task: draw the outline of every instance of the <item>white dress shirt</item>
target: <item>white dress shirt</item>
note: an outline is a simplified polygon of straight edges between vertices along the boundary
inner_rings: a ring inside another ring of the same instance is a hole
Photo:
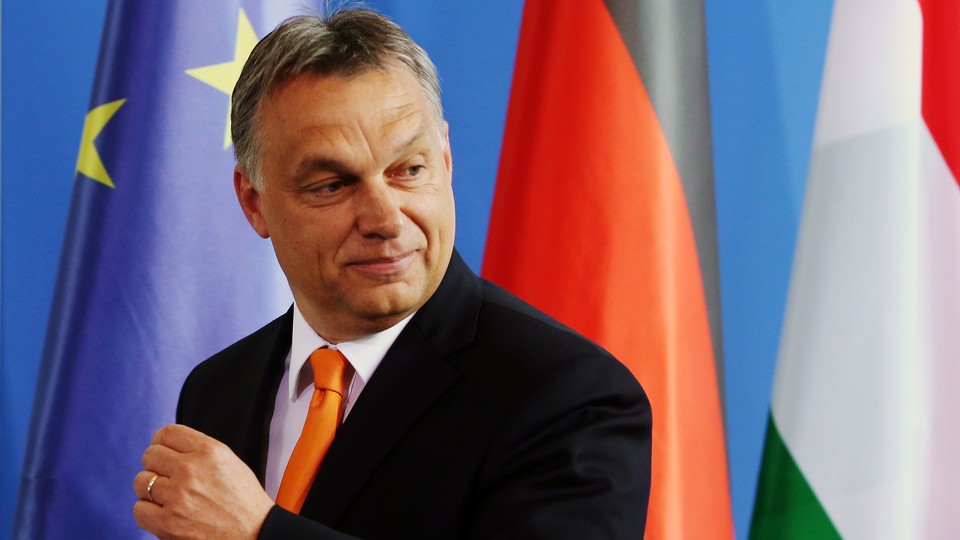
[[[292,341],[291,348],[285,360],[285,367],[275,401],[274,413],[271,421],[265,477],[265,489],[270,496],[275,499],[288,461],[302,430],[313,392],[313,375],[307,358],[318,348],[327,347],[338,350],[344,355],[356,372],[345,396],[344,415],[345,419],[387,352],[410,319],[412,314],[387,330],[352,341],[332,345],[316,333],[303,317],[298,307],[294,303]]]

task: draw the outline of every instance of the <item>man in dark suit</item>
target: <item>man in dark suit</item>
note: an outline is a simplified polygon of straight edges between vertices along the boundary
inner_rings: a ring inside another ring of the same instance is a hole
[[[160,428],[143,456],[144,470],[134,480],[137,523],[162,538],[639,538],[643,535],[650,478],[651,408],[631,373],[602,349],[470,271],[453,248],[455,222],[451,156],[435,70],[424,52],[395,24],[374,12],[354,9],[327,18],[293,18],[266,37],[251,54],[233,96],[233,134],[237,159],[235,186],[241,206],[256,233],[271,240],[296,302],[289,312],[198,366],[183,385],[176,425]],[[300,503],[279,505],[288,469],[308,434],[313,375],[306,359],[316,349],[336,349],[346,363],[345,387],[337,390],[337,418],[344,417]]]

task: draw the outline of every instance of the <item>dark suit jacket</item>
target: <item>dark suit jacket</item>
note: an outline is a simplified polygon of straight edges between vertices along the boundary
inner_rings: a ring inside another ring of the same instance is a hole
[[[635,539],[643,536],[650,480],[651,412],[647,398],[631,373],[605,351],[500,288],[475,276],[455,252],[440,287],[397,338],[335,437],[299,517],[274,506],[262,527],[260,538],[464,538]],[[263,479],[268,435],[274,401],[291,339],[292,311],[199,365],[185,382],[177,412],[177,419],[225,443]]]

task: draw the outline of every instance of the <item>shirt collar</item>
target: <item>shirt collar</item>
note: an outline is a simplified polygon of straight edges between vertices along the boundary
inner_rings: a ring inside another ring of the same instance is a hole
[[[333,345],[317,334],[305,319],[294,301],[292,341],[290,355],[288,394],[291,401],[295,401],[300,392],[302,371],[311,354],[318,348],[327,347],[339,350],[346,358],[364,384],[368,383],[381,361],[400,333],[410,321],[412,314],[386,330],[354,340]]]

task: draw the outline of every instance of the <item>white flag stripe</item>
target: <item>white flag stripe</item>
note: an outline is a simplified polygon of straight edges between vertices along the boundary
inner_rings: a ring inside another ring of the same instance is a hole
[[[840,140],[916,121],[920,114],[922,39],[922,17],[917,0],[836,0],[834,5],[814,138],[814,148]]]
[[[921,351],[918,358],[923,360],[923,398],[927,404],[925,451],[920,461],[926,467],[919,504],[925,515],[918,537],[929,538],[957,538],[960,534],[960,188],[934,141],[927,135],[922,157],[920,262],[921,295],[920,306]]]

